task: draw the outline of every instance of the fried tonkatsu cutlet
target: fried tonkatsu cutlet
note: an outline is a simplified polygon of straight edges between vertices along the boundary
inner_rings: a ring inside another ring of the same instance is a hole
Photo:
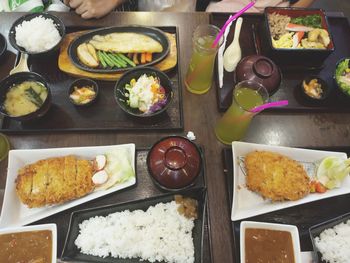
[[[91,192],[95,188],[92,181],[93,171],[92,163],[87,160],[80,160],[73,156],[64,156],[66,157],[51,158],[38,161],[32,164],[27,165],[20,170],[16,180],[16,190],[20,200],[30,208],[63,203],[83,196]]]
[[[309,184],[310,180],[302,165],[296,161],[280,154],[264,151],[254,151],[245,156],[245,165],[247,173],[246,180],[247,187],[252,191],[260,193],[265,198],[271,199],[272,201],[295,200],[301,199],[309,193],[310,189]]]

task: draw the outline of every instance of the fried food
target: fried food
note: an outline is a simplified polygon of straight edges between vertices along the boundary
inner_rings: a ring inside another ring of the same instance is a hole
[[[93,171],[93,167],[91,162],[87,160],[80,160],[73,156],[64,156],[66,157],[51,158],[43,160],[40,160],[32,164],[27,165],[20,170],[16,180],[16,191],[21,201],[30,208],[63,203],[83,196],[93,191],[94,185],[92,181]]]
[[[142,52],[158,53],[163,51],[163,47],[159,42],[152,38],[146,35],[142,34],[125,32],[126,33],[112,33],[105,35],[95,35],[89,42],[95,49],[104,51],[108,52],[129,53],[144,53]]]
[[[295,200],[301,199],[309,193],[310,189],[309,184],[310,180],[302,165],[296,161],[280,154],[264,151],[256,151],[248,154],[245,158],[245,165],[247,172],[246,183],[249,190],[259,193],[265,198],[271,199],[272,201]]]

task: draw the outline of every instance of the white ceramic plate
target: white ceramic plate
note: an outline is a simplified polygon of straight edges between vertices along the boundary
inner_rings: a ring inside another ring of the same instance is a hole
[[[350,193],[350,176],[347,176],[340,188],[333,189],[321,194],[318,193],[310,194],[303,198],[296,201],[273,202],[267,199],[263,199],[262,196],[247,189],[245,176],[239,166],[238,157],[244,156],[253,151],[269,151],[279,153],[301,162],[315,162],[329,156],[336,156],[345,159],[347,158],[346,153],[323,151],[294,148],[277,146],[273,146],[240,142],[233,142],[232,145],[234,170],[233,191],[233,199],[231,216],[231,220],[234,221],[274,211],[327,198]]]
[[[16,227],[10,228],[0,229],[0,235],[2,234],[6,234],[22,232],[35,231],[47,230],[51,231],[52,235],[52,258],[51,263],[56,263],[57,261],[57,229],[56,224],[44,224],[40,225],[37,225],[21,227]]]
[[[240,227],[240,248],[241,262],[246,262],[245,255],[245,229],[249,228],[260,229],[264,229],[280,231],[285,231],[290,232],[292,239],[293,246],[294,252],[294,257],[295,263],[302,263],[301,256],[300,248],[299,233],[297,227],[292,225],[278,224],[269,223],[265,223],[249,221],[242,221]]]
[[[9,152],[9,158],[7,178],[3,204],[0,219],[0,227],[8,227],[25,225],[43,218],[81,204],[106,195],[131,186],[135,184],[136,182],[135,162],[135,144],[126,144],[122,145],[99,146],[89,147],[59,148],[26,150],[13,150]],[[15,187],[16,187],[15,181],[19,169],[26,165],[37,161],[41,159],[70,155],[74,155],[81,158],[94,159],[95,155],[103,154],[113,149],[118,149],[120,148],[126,148],[130,153],[130,159],[135,175],[134,177],[123,183],[117,184],[109,189],[93,192],[81,198],[59,205],[50,206],[39,208],[29,208],[22,204],[16,193]]]

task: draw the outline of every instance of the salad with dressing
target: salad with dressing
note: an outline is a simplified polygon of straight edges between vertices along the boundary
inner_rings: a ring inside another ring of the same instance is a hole
[[[125,84],[125,89],[128,93],[124,96],[128,97],[127,104],[132,108],[138,109],[145,114],[153,113],[162,109],[166,105],[168,100],[165,89],[161,86],[159,78],[155,77],[151,75],[143,74],[137,79],[132,79],[129,84]]]

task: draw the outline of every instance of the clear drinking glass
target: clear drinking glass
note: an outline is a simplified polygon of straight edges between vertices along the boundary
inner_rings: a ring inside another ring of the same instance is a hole
[[[194,32],[193,37],[193,51],[188,70],[185,79],[185,85],[188,91],[192,92],[190,93],[201,94],[206,93],[210,88],[212,84],[214,63],[217,52],[219,48],[223,41],[221,39],[214,49],[212,46],[213,42],[220,31],[220,29],[213,25],[199,25]]]
[[[244,137],[252,119],[257,113],[252,112],[251,110],[256,107],[263,104],[267,103],[269,96],[267,90],[260,84],[256,82],[247,80],[249,81],[243,81],[239,83],[234,87],[232,104],[217,123],[215,129],[215,133],[218,140],[225,144],[230,144],[234,141],[240,140]]]

